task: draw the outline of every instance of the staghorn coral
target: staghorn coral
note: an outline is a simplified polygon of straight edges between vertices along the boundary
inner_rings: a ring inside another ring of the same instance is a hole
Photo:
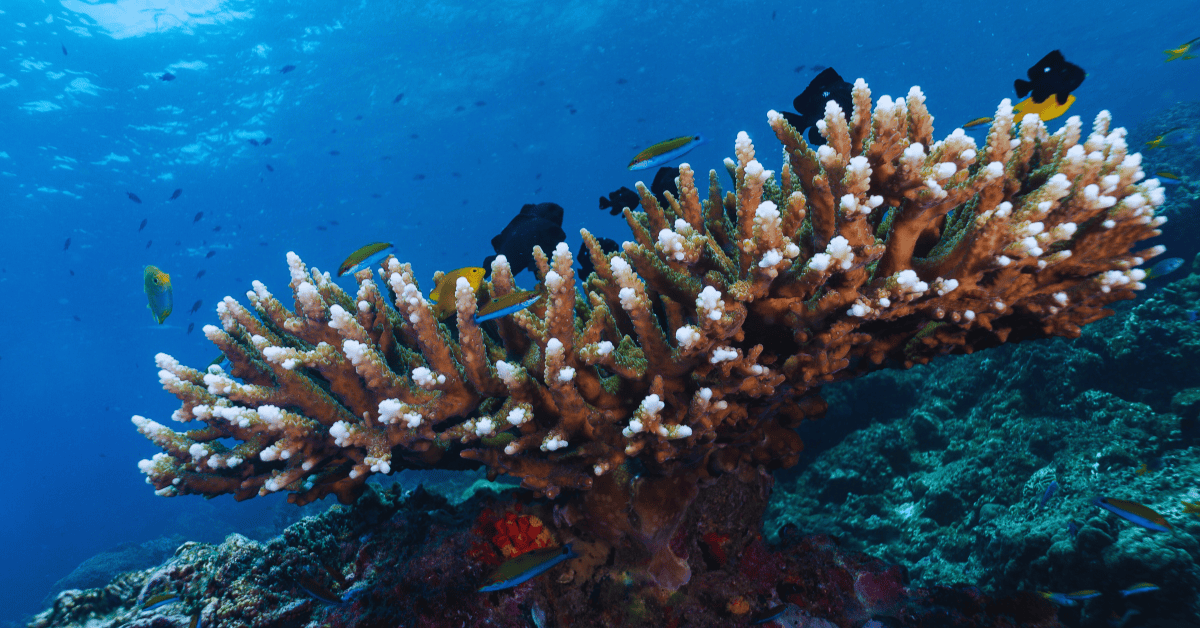
[[[476,461],[552,498],[564,488],[588,491],[563,516],[590,519],[601,537],[633,536],[652,552],[652,572],[669,588],[687,581],[689,569],[667,548],[673,532],[705,479],[729,471],[793,464],[802,445],[792,428],[824,411],[818,387],[883,367],[923,363],[934,357],[1045,336],[1078,336],[1081,326],[1112,313],[1104,306],[1133,296],[1145,273],[1135,268],[1161,248],[1130,252],[1134,243],[1158,234],[1163,193],[1156,180],[1143,181],[1139,155],[1128,153],[1124,129],[1109,130],[1110,115],[1102,111],[1086,138],[1076,116],[1053,134],[1032,114],[1017,125],[1009,101],[1001,102],[985,147],[959,131],[932,143],[932,118],[917,87],[904,99],[879,98],[872,114],[870,90],[858,80],[849,117],[832,101],[818,127],[828,142],[814,152],[776,111],[767,116],[786,156],[778,177],[759,162],[749,136],[742,132],[725,164],[734,188],[723,194],[716,171],[709,171],[708,199],[702,199],[691,167],[681,164],[677,198],[668,194],[664,207],[639,183],[642,211],[624,213],[634,237],[619,254],[605,255],[591,233],[581,232],[596,269],[579,290],[568,245],[534,255],[544,300],[485,329],[475,323],[476,295],[464,279],[456,287],[457,329],[439,325],[409,266],[389,257],[377,277],[360,270],[354,296],[289,252],[294,309],[289,309],[260,282],[247,294],[250,310],[228,296],[217,308],[224,329],[208,325],[204,333],[228,356],[233,368],[189,369],[163,353],[157,356],[162,384],[183,402],[171,418],[204,426],[181,433],[139,416],[132,421],[164,451],[139,464],[160,495],[233,493],[239,500],[283,489],[296,504],[334,494],[347,503],[362,492],[367,476],[403,467],[460,466]],[[495,299],[516,290],[507,260],[498,257],[485,293]]]

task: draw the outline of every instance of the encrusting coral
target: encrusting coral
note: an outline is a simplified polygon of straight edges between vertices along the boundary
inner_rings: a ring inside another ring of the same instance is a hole
[[[139,430],[165,451],[139,464],[160,495],[233,493],[239,500],[282,489],[301,505],[332,493],[345,503],[359,495],[369,475],[406,467],[461,467],[479,462],[550,498],[565,488],[586,491],[564,517],[590,519],[613,537],[630,534],[650,550],[663,584],[676,587],[689,576],[665,547],[705,478],[729,471],[791,465],[803,445],[792,428],[824,411],[819,386],[887,366],[910,366],[950,352],[968,352],[1010,341],[1079,334],[1080,326],[1112,313],[1104,306],[1132,296],[1146,273],[1136,268],[1162,247],[1130,252],[1134,243],[1158,234],[1163,193],[1156,180],[1143,180],[1139,155],[1128,153],[1124,129],[1109,130],[1110,115],[1102,111],[1086,138],[1076,116],[1053,134],[1032,114],[1017,125],[1009,101],[1001,103],[984,147],[959,130],[936,144],[924,95],[914,87],[904,99],[879,98],[872,115],[870,91],[861,79],[854,85],[851,116],[830,101],[818,129],[828,142],[814,151],[778,112],[767,114],[786,156],[778,178],[762,166],[746,133],[737,136],[734,160],[725,160],[734,190],[722,194],[716,171],[709,173],[708,200],[702,200],[691,167],[680,165],[678,199],[668,194],[665,207],[640,183],[641,211],[623,213],[635,237],[620,254],[605,255],[591,233],[581,232],[596,269],[579,293],[568,245],[535,256],[543,300],[484,329],[474,321],[476,294],[464,279],[456,288],[457,327],[439,325],[409,266],[390,257],[376,275],[360,270],[354,296],[289,252],[294,311],[257,282],[247,294],[251,310],[227,296],[217,309],[223,328],[204,328],[233,366],[197,371],[159,353],[160,380],[183,404],[171,418],[205,425],[182,434],[141,416],[132,418]],[[516,290],[509,264],[500,256],[481,295],[495,299]]]

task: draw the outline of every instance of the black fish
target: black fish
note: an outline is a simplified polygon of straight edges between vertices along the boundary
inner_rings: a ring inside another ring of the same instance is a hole
[[[623,186],[615,191],[610,193],[608,197],[600,197],[599,204],[600,210],[609,209],[610,215],[616,216],[621,214],[623,209],[628,207],[632,210],[637,210],[640,200],[638,194],[629,188]]]
[[[148,240],[146,247],[147,249],[151,247],[152,243],[152,240]]]
[[[678,188],[675,181],[679,174],[679,169],[676,167],[660,167],[655,176],[650,189],[657,199],[661,207],[668,207],[664,192],[669,191],[677,200],[679,196]]]
[[[1068,95],[1081,85],[1086,75],[1082,68],[1066,61],[1059,50],[1054,50],[1046,55],[1036,64],[1027,70],[1028,81],[1019,78],[1013,82],[1018,97],[1023,98],[1032,91],[1032,99],[1039,104],[1054,94],[1059,105],[1066,104]]]
[[[202,305],[202,300],[197,300],[193,305],[191,308],[190,313],[194,313],[197,312]]]
[[[197,280],[198,279],[202,277],[206,274],[206,270],[199,270],[196,276]]]
[[[71,242],[71,238],[68,237],[65,241],[64,243],[63,250],[65,251],[69,249]]]
[[[131,192],[127,192],[127,195],[130,200],[136,203],[141,204],[141,199],[135,194]]]
[[[808,142],[814,146],[824,145],[824,140],[818,133],[814,125],[824,117],[826,103],[830,100],[834,100],[847,112],[851,111],[852,98],[851,93],[852,85],[844,80],[833,68],[825,68],[811,81],[801,94],[794,99],[793,106],[797,113],[783,112],[785,119],[801,134],[808,127]]]
[[[476,107],[477,106],[481,107],[486,105],[486,101],[479,100],[474,103]]]
[[[75,276],[75,272],[73,270],[69,270],[70,276]]]
[[[585,279],[595,270],[591,256],[590,249],[585,244],[581,249],[578,259],[580,265],[582,269],[580,276]],[[596,239],[605,253],[613,253],[620,250],[618,243],[608,238],[600,237]]]
[[[255,139],[249,139],[248,142],[252,145],[257,147],[261,144]]]
[[[183,189],[176,189],[173,193],[169,199],[171,201],[175,200],[181,196]]]
[[[773,10],[771,15],[771,19],[773,22],[776,18],[776,12],[777,11]]]
[[[212,229],[212,231],[217,232],[221,231],[221,227],[219,224]]]
[[[285,66],[281,68],[280,72],[281,74],[285,74],[290,72],[296,69],[296,65],[285,65]]]
[[[465,106],[460,105],[455,108],[455,112],[460,112],[465,111]]]
[[[272,138],[270,137],[266,137],[261,143],[262,146],[266,146],[271,144],[272,142]]]
[[[212,258],[216,254],[215,250],[211,250],[206,254],[205,258]]]
[[[624,78],[618,78],[616,82],[617,84],[622,85],[626,84],[630,81]]]
[[[193,323],[189,323],[187,330],[187,333],[190,334],[193,330],[195,325],[194,321]]]
[[[326,226],[322,225],[318,225],[317,227],[316,225],[316,229],[322,231],[327,231],[328,228]]]
[[[66,56],[68,55],[67,49],[65,48],[65,44],[60,44],[62,49],[62,53]]]
[[[360,115],[356,115],[354,119],[355,120],[362,120],[364,116]]]
[[[534,246],[540,246],[548,256],[559,242],[565,241],[565,234],[562,228],[563,208],[555,203],[525,204],[517,216],[513,218],[503,230],[491,240],[495,253],[505,255],[515,275],[527,268],[532,268],[534,264],[532,252]],[[484,262],[483,267],[489,271],[495,256],[489,256]]]
[[[416,180],[423,180],[426,178],[426,174],[418,173],[413,175],[413,179]]]
[[[805,66],[803,65],[799,65],[794,68],[794,73],[798,73],[804,70]]]
[[[73,319],[77,322],[81,322],[81,318],[77,315],[73,315]]]
[[[371,193],[371,195],[370,196],[375,199],[383,198],[382,197],[382,195],[378,193]]]
[[[160,76],[160,80],[169,82],[174,80],[177,77],[169,72],[167,72]]]
[[[193,223],[195,223],[202,219],[202,218],[204,214],[203,212],[199,212],[194,216]]]
[[[329,153],[332,156],[336,156],[340,155],[340,151],[336,150],[330,150]]]
[[[817,65],[813,65],[810,69],[811,71],[818,72],[822,71],[827,68],[826,67],[826,66]]]
[[[392,104],[396,104],[400,102],[403,98],[405,94],[404,93],[400,93],[393,99]]]
[[[274,172],[274,168],[269,164],[266,164],[266,169],[270,172]]]
[[[142,231],[148,223],[148,219],[143,219],[140,224],[139,229],[138,227],[138,232]]]

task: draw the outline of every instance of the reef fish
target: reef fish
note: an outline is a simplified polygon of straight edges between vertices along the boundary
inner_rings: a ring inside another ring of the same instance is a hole
[[[1164,53],[1169,57],[1163,62],[1168,62],[1176,60],[1188,60],[1196,58],[1196,55],[1192,54],[1200,43],[1200,36],[1185,43],[1177,48],[1165,50]]]
[[[1078,601],[1092,599],[1102,596],[1101,592],[1094,590],[1080,590],[1064,594],[1067,598]]]
[[[140,198],[135,194],[131,192],[127,192],[127,195],[130,200],[136,203],[141,204],[142,202]]]
[[[1160,182],[1165,185],[1180,185],[1182,181],[1181,177],[1168,171],[1159,171],[1154,174],[1159,178]]]
[[[160,76],[160,80],[167,82],[172,81],[177,77],[170,72],[166,72]]]
[[[1144,280],[1148,280],[1163,276],[1172,272],[1178,269],[1184,264],[1185,260],[1177,257],[1173,257],[1162,260],[1155,264],[1152,268],[1148,270]]]
[[[151,264],[144,268],[144,290],[148,299],[148,307],[157,323],[161,325],[172,312],[173,304],[173,296],[171,283],[169,275]]]
[[[180,598],[176,595],[169,593],[163,593],[154,596],[146,600],[142,610],[152,610],[171,604],[173,604],[180,601]]]
[[[290,72],[296,69],[296,65],[290,65],[290,64],[282,67],[280,71],[281,74],[285,74]]]
[[[661,207],[669,207],[666,199],[665,192],[670,191],[673,197],[677,199],[679,195],[676,180],[679,175],[679,169],[676,167],[661,167],[657,172],[650,187],[651,191],[657,199]]]
[[[994,118],[988,117],[980,117],[967,122],[968,123],[963,124],[963,128],[970,128],[981,125],[991,123]]]
[[[178,199],[182,193],[183,189],[176,189],[168,200],[172,201]]]
[[[1038,509],[1041,510],[1048,502],[1058,490],[1060,487],[1056,480],[1052,480],[1045,490],[1039,502]]]
[[[1158,586],[1148,582],[1141,582],[1132,585],[1120,591],[1122,597],[1144,593],[1154,592],[1160,589]]]
[[[832,67],[823,69],[792,102],[796,113],[782,112],[783,117],[802,135],[805,129],[809,129],[808,136],[809,143],[814,146],[824,145],[824,138],[820,136],[814,125],[823,118],[827,102],[831,100],[841,106],[842,110],[848,112],[852,110],[851,84],[846,82]]]
[[[541,295],[534,292],[520,290],[492,300],[477,311],[475,319],[477,323],[505,316],[527,308],[540,299]]]
[[[438,320],[443,320],[453,314],[456,310],[455,293],[457,281],[460,277],[466,279],[473,291],[477,291],[481,285],[485,275],[484,267],[467,267],[454,270],[445,274],[438,280],[437,284],[430,294],[429,299],[434,304],[433,311]]]
[[[1032,98],[1032,102],[1041,104],[1053,95],[1058,105],[1069,105],[1067,96],[1081,85],[1087,75],[1082,68],[1067,61],[1058,49],[1049,53],[1026,71],[1029,80],[1018,79],[1013,82],[1018,98],[1024,98],[1028,93]]]
[[[1171,526],[1161,515],[1149,508],[1137,502],[1104,497],[1097,497],[1093,500],[1093,504],[1133,523],[1152,531],[1167,532],[1172,530]]]
[[[337,275],[342,276],[367,268],[386,258],[394,248],[394,244],[387,242],[378,242],[363,246],[352,253],[340,265]]]
[[[491,243],[496,254],[505,256],[514,276],[527,268],[533,268],[533,247],[540,246],[547,255],[561,242],[565,240],[565,234],[562,228],[564,208],[554,203],[525,204],[518,213],[498,235],[492,238]],[[491,262],[497,257],[493,255],[485,259],[483,266],[490,272]]]
[[[479,590],[481,592],[487,592],[501,590],[517,586],[543,573],[561,562],[578,556],[567,543],[564,547],[545,548],[527,552],[500,565]]]
[[[65,44],[60,44],[64,56],[68,56],[68,52],[66,48],[65,49]]]
[[[1078,605],[1076,601],[1068,597],[1067,594],[1054,592],[1046,592],[1038,592],[1041,596],[1053,603],[1062,606],[1073,606]]]
[[[148,223],[148,219],[143,219],[140,224],[138,230],[138,232],[142,231]]]
[[[601,210],[608,209],[611,215],[615,216],[621,214],[624,208],[629,208],[634,211],[639,207],[640,199],[637,193],[626,187],[623,186],[617,190],[610,193],[607,198],[603,196],[599,198],[599,207]]]
[[[678,137],[655,144],[639,152],[631,161],[628,167],[629,170],[638,170],[647,169],[667,163],[680,157],[707,141],[702,135],[691,135]]]

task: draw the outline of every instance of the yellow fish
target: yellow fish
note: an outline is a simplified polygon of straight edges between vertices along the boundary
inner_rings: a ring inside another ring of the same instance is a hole
[[[990,117],[980,117],[963,124],[963,128],[970,128],[981,125],[991,123],[993,119]]]
[[[1168,147],[1172,145],[1166,143],[1168,136],[1177,131],[1187,127],[1175,127],[1145,143],[1148,149],[1155,149]]]
[[[1195,55],[1190,54],[1200,40],[1200,36],[1174,49],[1168,49],[1163,52],[1169,56],[1164,62],[1168,62],[1179,59],[1185,60],[1194,59]]]
[[[385,259],[395,247],[392,243],[381,242],[366,245],[356,250],[340,265],[337,275],[341,276],[367,268]]]
[[[478,267],[465,267],[444,274],[429,296],[430,302],[434,303],[433,311],[438,320],[443,320],[449,317],[456,311],[455,296],[456,281],[461,277],[467,279],[473,291],[478,291],[485,275],[485,269]]]
[[[1036,114],[1043,122],[1052,120],[1064,114],[1076,100],[1075,95],[1068,95],[1065,104],[1059,104],[1056,98],[1052,96],[1041,102],[1035,102],[1031,96],[1014,105],[1014,120],[1019,121],[1027,114]]]
[[[148,299],[148,307],[157,323],[161,325],[172,312],[173,306],[173,296],[172,287],[169,275],[151,264],[144,268],[144,290]]]
[[[702,135],[692,135],[679,137],[664,141],[651,146],[641,151],[633,158],[628,167],[629,170],[641,170],[663,165],[682,156],[691,150],[707,141]]]

